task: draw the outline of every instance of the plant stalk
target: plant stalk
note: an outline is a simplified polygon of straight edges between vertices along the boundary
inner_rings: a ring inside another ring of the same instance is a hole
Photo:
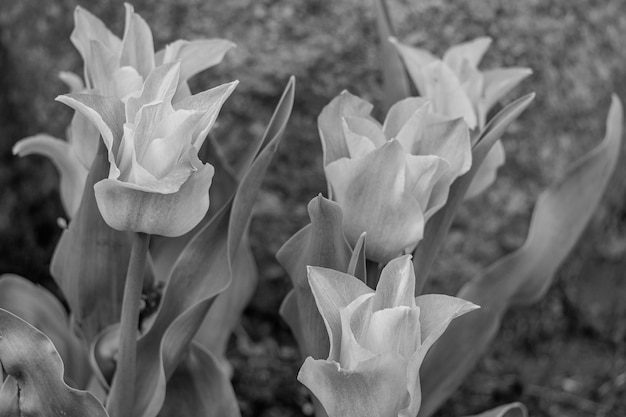
[[[139,314],[145,269],[150,235],[145,233],[134,233],[130,259],[125,285],[121,316],[120,340],[117,363],[107,404],[107,411],[111,417],[124,417],[131,416],[133,411],[136,368],[136,351],[139,321]]]

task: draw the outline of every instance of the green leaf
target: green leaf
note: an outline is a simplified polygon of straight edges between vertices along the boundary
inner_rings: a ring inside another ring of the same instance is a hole
[[[504,108],[495,116],[491,120],[481,132],[478,137],[472,151],[472,167],[466,174],[459,178],[452,184],[446,204],[436,214],[432,216],[426,224],[424,232],[424,237],[417,247],[414,253],[414,263],[416,275],[416,295],[420,294],[427,279],[430,268],[443,243],[454,218],[456,211],[482,162],[491,148],[504,132],[509,125],[515,121],[534,99],[534,94],[529,94],[511,103]]]
[[[239,417],[240,414],[237,401],[228,377],[220,366],[219,361],[212,353],[204,349],[198,343],[192,343],[186,357],[176,369],[168,382],[166,398],[158,417],[176,417],[180,416],[193,417]]]
[[[574,164],[563,178],[554,183],[540,195],[533,214],[527,239],[522,247],[492,264],[482,276],[467,283],[457,296],[480,305],[481,309],[469,315],[456,319],[428,355],[422,369],[422,389],[424,401],[420,416],[430,416],[456,389],[486,351],[497,332],[504,314],[510,306],[518,304],[529,304],[541,298],[549,286],[558,267],[574,246],[586,226],[599,202],[618,160],[622,137],[623,112],[621,102],[614,95],[607,122],[606,137],[598,146]]]
[[[482,413],[477,415],[471,416],[467,417],[527,417],[528,414],[526,408],[523,404],[519,403],[513,403],[504,405]]]
[[[40,331],[6,310],[0,309],[0,361],[4,372],[12,377],[17,386],[19,415],[38,417],[108,417],[101,403],[88,392],[76,390],[66,385],[63,380],[63,362],[51,341]],[[0,411],[15,410],[15,390],[11,379],[7,379],[0,390]]]
[[[316,359],[327,358],[330,347],[325,325],[315,303],[307,277],[307,266],[319,266],[341,271],[347,271],[352,252],[343,234],[342,219],[343,215],[339,205],[325,198],[320,195],[312,200],[308,206],[311,223],[303,228],[281,247],[276,256],[279,263],[284,267],[291,279],[295,290],[296,303],[300,320],[294,333],[302,336],[304,344],[299,346],[301,353],[304,357],[311,356]],[[292,320],[288,318],[287,322],[293,324]]]
[[[174,265],[153,324],[138,342],[136,396],[134,416],[155,417],[163,405],[167,380],[184,358],[188,347],[218,294],[225,290],[230,283],[232,274],[232,260],[240,244],[264,175],[277,149],[293,105],[295,79],[291,78],[286,88],[266,132],[267,144],[261,151],[242,180],[233,199],[199,232],[192,238]]]
[[[85,349],[69,327],[69,319],[62,304],[48,291],[19,276],[11,274],[0,275],[0,308],[11,312],[30,324],[49,337],[59,353],[65,366],[65,376],[75,388],[85,388],[91,375]]]
[[[103,328],[120,320],[124,284],[130,251],[130,240],[127,233],[115,230],[108,226],[103,219],[97,206],[93,187],[96,182],[108,177],[109,167],[106,148],[101,139],[98,151],[87,178],[80,206],[69,226],[63,233],[51,261],[51,273],[65,296],[74,317],[76,327],[80,330],[87,342],[91,341]]]
[[[403,99],[412,95],[408,77],[406,71],[399,55],[393,44],[389,42],[389,38],[395,35],[385,0],[375,0],[375,7],[376,21],[380,45],[379,46],[379,60],[383,78],[383,113],[386,114],[390,107],[395,103]]]

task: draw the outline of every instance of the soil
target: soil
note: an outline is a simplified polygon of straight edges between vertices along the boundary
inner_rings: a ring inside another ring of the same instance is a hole
[[[196,92],[237,78],[241,82],[222,112],[214,133],[232,157],[252,138],[261,134],[290,74],[297,77],[296,104],[285,139],[265,181],[252,226],[252,243],[261,276],[259,287],[228,347],[234,370],[234,384],[244,416],[270,417],[311,415],[312,409],[304,387],[294,381],[301,361],[290,332],[278,316],[278,307],[291,284],[273,255],[289,237],[307,223],[306,203],[325,189],[316,119],[323,106],[345,88],[377,104],[382,99],[372,4],[355,0],[230,0],[169,0],[158,2],[139,0],[133,4],[153,29],[157,47],[179,38],[226,37],[239,45],[221,65],[196,77],[191,85]],[[449,46],[479,36],[490,35],[494,41],[481,67],[527,66],[535,72],[504,101],[535,91],[537,100],[504,136],[507,161],[491,189],[462,207],[436,266],[431,290],[453,294],[466,281],[523,242],[533,204],[539,192],[603,137],[611,91],[626,99],[626,3],[622,0],[570,0],[509,2],[478,0],[455,2],[450,0],[388,1],[400,40],[426,48],[439,55]],[[550,291],[539,304],[510,311],[490,351],[460,389],[439,412],[439,417],[473,414],[506,402],[523,401],[533,417],[594,417],[626,416],[626,181],[626,164],[620,162],[601,205],[575,250],[561,268]],[[48,273],[49,261],[60,232],[56,219],[64,214],[58,196],[58,178],[53,166],[43,157],[15,158],[10,151],[19,138],[45,131],[62,138],[72,112],[52,99],[66,90],[56,76],[59,71],[81,72],[80,58],[69,42],[75,0],[46,1],[23,0],[0,4],[0,273],[14,272],[57,291]],[[121,1],[89,0],[80,4],[102,18],[118,35],[122,32],[124,10]]]

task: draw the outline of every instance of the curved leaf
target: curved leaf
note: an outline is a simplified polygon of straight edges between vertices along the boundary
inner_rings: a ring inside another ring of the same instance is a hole
[[[307,277],[307,266],[319,266],[340,271],[347,271],[350,261],[352,252],[343,234],[342,219],[343,215],[339,205],[319,195],[309,203],[308,208],[311,223],[303,228],[281,247],[276,256],[279,263],[284,267],[291,279],[295,291],[296,303],[300,320],[298,327],[305,344],[299,346],[301,353],[304,357],[311,356],[315,359],[322,359],[327,357],[330,347],[328,336],[323,320],[317,308]]]
[[[265,173],[282,137],[293,104],[295,80],[291,77],[266,132],[267,143],[243,178],[233,199],[199,232],[193,237],[178,259],[174,266],[153,324],[138,342],[136,397],[134,416],[155,417],[163,405],[167,380],[182,360],[187,349],[215,299],[230,283],[232,259],[238,248],[250,216],[255,199]]]
[[[477,415],[471,416],[467,417],[527,417],[528,414],[526,408],[523,404],[519,403],[512,403],[510,404],[504,405]]]
[[[464,196],[481,164],[489,151],[511,123],[515,121],[534,99],[534,94],[529,94],[509,104],[496,115],[480,133],[472,151],[472,167],[466,174],[459,178],[452,184],[446,204],[436,214],[432,216],[426,224],[424,232],[424,237],[415,250],[413,263],[415,267],[416,277],[416,295],[420,294],[426,281],[430,268],[443,243],[459,205],[463,200]]]
[[[90,371],[86,353],[80,341],[71,330],[69,324],[69,319],[61,303],[48,291],[19,276],[11,274],[0,275],[0,307],[16,315],[48,336],[58,351],[65,365],[65,376],[76,388],[85,388],[90,376]]]
[[[108,417],[101,403],[88,392],[76,390],[66,385],[63,380],[63,362],[51,341],[42,333],[21,319],[5,310],[0,309],[0,361],[5,372],[14,378],[17,388],[19,415],[23,415],[35,417]],[[11,394],[16,392],[8,378],[0,392],[0,410],[10,410],[15,408]],[[4,403],[8,398],[9,404]]]
[[[221,367],[218,359],[209,352],[196,343],[192,343],[188,354],[174,372],[168,382],[166,398],[158,417],[176,417],[180,416],[193,417],[240,417],[237,400],[233,391],[229,378]]]
[[[482,356],[495,336],[504,314],[511,305],[533,303],[545,293],[558,267],[574,246],[599,202],[618,160],[622,137],[623,112],[621,102],[614,95],[607,122],[607,131],[604,140],[594,149],[574,164],[562,179],[554,183],[540,195],[534,211],[527,240],[522,247],[492,264],[482,276],[467,283],[457,296],[482,306],[479,311],[455,320],[428,355],[422,368],[423,394],[424,402],[419,416],[430,416],[456,389]]]

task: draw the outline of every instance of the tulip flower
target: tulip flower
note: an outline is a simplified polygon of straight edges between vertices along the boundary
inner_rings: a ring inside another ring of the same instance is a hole
[[[529,68],[501,68],[484,71],[478,69],[479,63],[492,41],[490,37],[482,37],[448,48],[441,60],[424,49],[407,46],[392,40],[404,61],[409,74],[421,95],[432,101],[435,112],[454,117],[463,117],[471,129],[482,129],[486,126],[488,112],[501,98],[532,72]],[[467,193],[468,198],[477,195],[489,186],[495,180],[497,168],[503,164],[505,158],[504,149],[501,142],[498,140],[485,159]]]
[[[190,77],[221,62],[226,52],[234,46],[232,42],[221,39],[208,39],[191,41],[177,40],[155,54],[151,30],[146,23],[133,9],[131,5],[125,4],[126,14],[124,35],[122,39],[111,32],[101,20],[80,6],[76,7],[74,14],[75,28],[71,35],[72,42],[84,60],[84,82],[78,75],[64,71],[58,76],[70,89],[70,93],[98,94],[119,99],[140,92],[145,78],[156,66],[164,63],[181,62],[180,74],[173,103],[191,95],[187,82]],[[80,204],[87,174],[95,156],[99,138],[99,133],[95,126],[80,113],[75,113],[67,133],[67,142],[43,133],[19,140],[12,151],[19,155],[41,154],[51,159],[60,174],[61,199],[67,216],[72,218]]]
[[[179,236],[191,230],[205,215],[209,206],[208,191],[214,171],[210,164],[203,164],[197,155],[222,105],[236,86],[236,81],[186,98],[172,105],[172,101],[180,81],[181,63],[175,62],[159,66],[148,75],[140,93],[127,96],[124,100],[93,94],[71,94],[56,98],[83,114],[97,127],[107,148],[110,165],[109,177],[97,183],[94,188],[99,209],[106,223],[115,229],[170,236]]]
[[[367,233],[366,257],[374,261],[384,263],[404,252],[411,252],[423,236],[424,223],[446,202],[451,183],[459,176],[468,171],[471,165],[471,153],[469,131],[463,119],[449,120],[433,113],[431,104],[423,98],[409,98],[399,102],[391,108],[382,126],[369,115],[373,106],[348,92],[344,92],[323,109],[318,121],[324,156],[325,171],[331,198],[342,207],[344,214],[344,231],[350,244],[354,245],[363,232]]]
[[[414,298],[415,277],[410,256],[405,255],[390,262],[383,270],[375,292],[355,277],[330,269],[315,267],[308,267],[308,279],[319,310],[324,320],[330,341],[330,351],[327,360],[306,358],[297,379],[308,387],[322,404],[329,417],[414,417],[419,410],[421,401],[419,374],[420,366],[428,350],[444,331],[452,319],[477,308],[474,304],[457,298],[444,295],[424,295]]]

